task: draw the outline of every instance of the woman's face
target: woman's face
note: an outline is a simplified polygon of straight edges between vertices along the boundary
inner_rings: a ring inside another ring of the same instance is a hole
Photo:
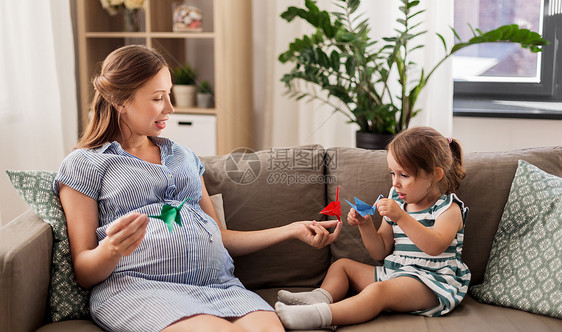
[[[172,84],[170,72],[167,67],[163,67],[158,73],[139,88],[133,98],[125,103],[119,111],[121,112],[121,120],[123,123],[122,130],[127,132],[122,133],[123,137],[130,139],[142,136],[158,136],[166,126],[166,122],[169,118],[169,114],[173,113],[174,109],[170,100],[170,96]]]

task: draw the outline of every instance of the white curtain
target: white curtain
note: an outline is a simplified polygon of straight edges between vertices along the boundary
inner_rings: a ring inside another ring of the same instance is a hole
[[[62,160],[76,142],[77,130],[77,106],[75,80],[73,35],[72,31],[70,2],[58,0],[0,0],[0,46],[2,50],[0,54],[0,185],[0,224],[6,223],[25,210],[26,206],[9,183],[5,170],[23,170],[34,169],[57,170]]]
[[[268,148],[272,146],[289,146],[316,143],[321,144],[325,147],[338,146],[355,147],[355,138],[356,124],[347,124],[347,118],[339,113],[333,113],[331,107],[317,102],[295,101],[283,95],[286,90],[280,80],[283,74],[290,70],[291,65],[282,65],[276,58],[287,49],[290,42],[310,30],[306,23],[295,20],[289,24],[279,15],[291,5],[303,6],[304,0],[253,0],[254,46],[254,84],[256,132],[255,144],[258,149]],[[416,106],[423,110],[412,121],[411,125],[430,125],[449,137],[452,132],[452,108],[453,86],[450,61],[441,65],[421,94]],[[429,31],[417,40],[426,46],[413,54],[413,60],[427,70],[443,57],[445,53],[441,42],[434,32],[442,34],[450,46],[453,41],[453,35],[449,27],[453,25],[453,1],[426,0],[420,3],[427,10],[423,15],[424,25],[420,28]],[[369,17],[372,30],[372,36],[377,39],[393,34],[393,29],[397,27],[396,19],[400,14],[398,7],[400,2],[396,0],[363,0],[359,10]],[[320,8],[331,11],[336,9],[332,0],[319,0],[317,3]]]

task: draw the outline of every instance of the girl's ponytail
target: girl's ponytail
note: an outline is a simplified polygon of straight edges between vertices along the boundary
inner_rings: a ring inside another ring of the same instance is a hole
[[[463,166],[463,159],[462,148],[459,142],[455,139],[450,139],[449,147],[451,151],[452,157],[452,164],[449,172],[445,175],[448,179],[448,187],[446,191],[447,193],[451,193],[456,191],[460,185],[461,181],[466,176],[466,172]]]

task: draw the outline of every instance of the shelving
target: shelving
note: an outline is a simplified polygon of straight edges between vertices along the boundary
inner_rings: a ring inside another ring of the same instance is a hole
[[[215,109],[193,108],[176,108],[176,113],[212,115],[216,117],[215,136],[217,154],[226,154],[239,147],[252,147],[253,131],[252,114],[252,65],[251,34],[251,0],[191,0],[190,3],[203,10],[203,32],[172,32],[172,16],[174,0],[146,0],[145,8],[141,11],[140,32],[124,32],[123,13],[112,16],[102,8],[99,0],[79,0],[77,4],[78,37],[80,74],[81,125],[85,124],[88,118],[88,107],[93,93],[90,82],[93,76],[98,73],[101,62],[112,50],[127,44],[143,44],[156,49],[162,53],[171,67],[187,63],[196,69],[199,81],[207,80],[213,85],[215,93]]]

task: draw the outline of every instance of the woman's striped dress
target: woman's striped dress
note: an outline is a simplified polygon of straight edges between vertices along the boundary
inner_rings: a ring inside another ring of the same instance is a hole
[[[105,230],[114,220],[133,211],[153,215],[159,215],[163,204],[178,205],[186,197],[190,197],[181,210],[182,228],[175,223],[172,234],[161,220],[150,219],[145,236],[139,247],[130,255],[122,258],[113,272],[106,280],[93,288],[90,300],[92,318],[104,329],[114,331],[157,331],[184,317],[200,314],[207,314],[223,317],[239,317],[257,310],[274,310],[256,294],[245,289],[241,283],[233,274],[234,268],[233,261],[223,245],[220,230],[214,220],[202,211],[198,203],[202,193],[201,175],[204,171],[204,165],[190,150],[167,139],[152,137],[153,142],[160,147],[162,165],[152,164],[137,158],[126,152],[117,142],[107,143],[98,149],[80,149],[74,151],[63,161],[53,187],[58,192],[60,182],[97,200],[99,213],[98,243],[105,238]]]
[[[392,226],[394,234],[394,252],[386,257],[383,266],[375,267],[375,281],[382,281],[402,276],[412,277],[418,279],[431,289],[437,296],[439,303],[436,307],[411,313],[428,316],[438,316],[446,314],[462,301],[468,290],[471,275],[467,266],[462,262],[461,257],[464,234],[464,227],[457,233],[455,238],[448,248],[441,254],[437,256],[428,255],[422,251],[408,238],[397,224],[386,218],[384,219]],[[455,194],[442,195],[433,206],[427,209],[409,214],[426,227],[432,228],[437,217],[454,203],[460,206],[464,224],[468,210]],[[404,201],[398,198],[396,191],[392,187],[389,197],[397,201],[404,210]]]

